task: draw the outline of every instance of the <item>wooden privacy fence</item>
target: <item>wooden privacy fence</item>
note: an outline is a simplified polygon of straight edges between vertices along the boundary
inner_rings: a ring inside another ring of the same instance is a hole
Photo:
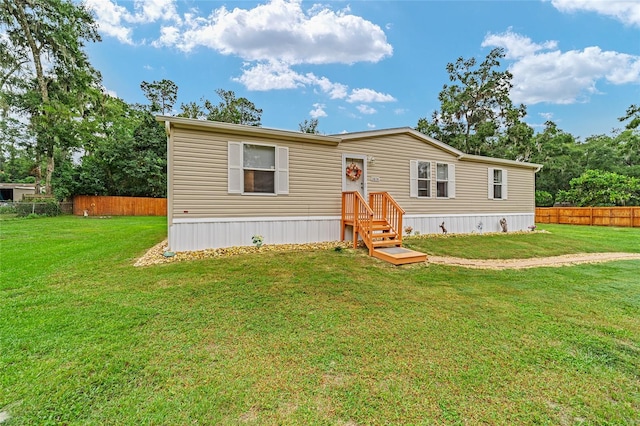
[[[89,216],[167,216],[167,198],[126,197],[112,196],[86,196],[82,195],[74,197],[73,206],[73,211],[74,215],[84,215],[86,211]]]
[[[540,223],[567,224],[604,226],[633,227],[640,227],[640,207],[551,207],[547,208],[536,208],[535,222]]]

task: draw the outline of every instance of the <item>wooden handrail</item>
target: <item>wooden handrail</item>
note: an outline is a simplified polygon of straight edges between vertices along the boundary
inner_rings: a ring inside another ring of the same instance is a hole
[[[372,238],[374,218],[374,212],[360,193],[356,191],[354,194],[354,209],[355,223],[353,228],[354,230],[354,248],[357,248],[357,240],[359,235],[369,250],[369,254],[372,255],[373,251],[373,245]]]
[[[353,225],[354,248],[357,248],[358,234],[369,249],[369,254],[372,255],[373,251],[373,242],[374,224],[381,222],[387,223],[395,235],[395,239],[401,244],[402,240],[402,224],[403,216],[405,212],[388,192],[374,192],[369,194],[369,204],[358,191],[342,192],[341,240],[344,240],[345,225]]]
[[[369,203],[374,211],[374,220],[383,220],[387,222],[391,228],[397,234],[397,238],[401,243],[403,230],[402,227],[403,216],[406,212],[404,210],[388,192],[373,192],[369,194]]]

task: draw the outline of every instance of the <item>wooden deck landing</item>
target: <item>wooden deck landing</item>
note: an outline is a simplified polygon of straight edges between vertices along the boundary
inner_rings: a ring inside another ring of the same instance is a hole
[[[427,261],[427,255],[423,253],[412,250],[402,247],[388,247],[384,248],[375,248],[373,251],[373,257],[389,262],[395,265],[400,265],[414,263],[421,263]]]

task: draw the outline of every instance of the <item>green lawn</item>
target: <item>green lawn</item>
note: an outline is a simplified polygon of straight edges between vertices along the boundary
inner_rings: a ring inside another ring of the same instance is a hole
[[[339,425],[406,424],[637,424],[640,420],[640,261],[518,271],[483,271],[435,265],[392,266],[367,256],[363,250],[264,253],[134,268],[135,259],[166,236],[166,218],[126,218],[94,219],[62,217],[0,221],[0,413],[11,416],[3,425],[206,424],[316,424]],[[431,254],[494,258],[540,256],[599,251],[640,251],[640,229],[544,226],[551,233],[411,239],[407,245]]]

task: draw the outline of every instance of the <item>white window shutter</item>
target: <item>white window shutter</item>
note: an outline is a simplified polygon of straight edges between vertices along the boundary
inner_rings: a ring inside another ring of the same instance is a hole
[[[507,174],[507,170],[502,169],[502,195],[505,200],[508,198],[508,187]]]
[[[410,160],[410,197],[414,198],[418,197],[418,160]]]
[[[276,168],[277,172],[276,179],[277,177],[276,192],[278,194],[289,194],[289,176],[288,147],[276,147]]]
[[[432,171],[431,175],[430,184],[430,195],[434,197],[435,198],[437,198],[437,181],[438,177],[437,172],[437,163],[438,162],[434,161],[430,163],[430,170]]]
[[[242,193],[243,187],[242,149],[242,143],[236,142],[228,142],[228,193]]]
[[[455,198],[456,194],[455,169],[455,165],[453,164],[448,164],[448,177],[449,185],[448,183],[449,189],[449,197],[447,198]]]
[[[492,168],[488,168],[488,199],[494,199],[494,179],[493,175],[494,173],[494,169]]]

